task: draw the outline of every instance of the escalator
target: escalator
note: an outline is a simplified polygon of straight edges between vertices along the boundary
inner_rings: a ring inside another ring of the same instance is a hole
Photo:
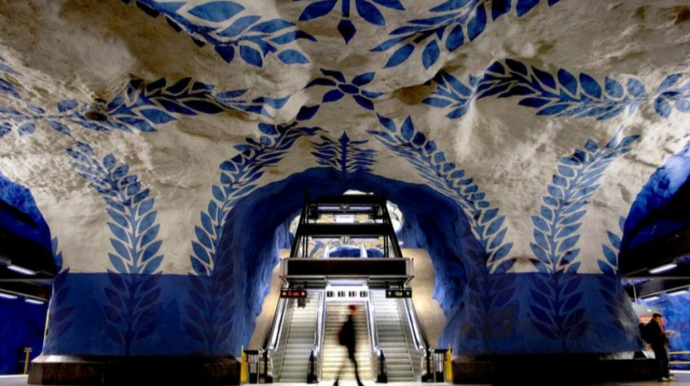
[[[384,290],[371,290],[371,300],[373,304],[375,329],[378,337],[379,349],[384,352],[387,372],[389,382],[414,382],[422,371],[422,361],[424,354],[424,349],[418,350],[409,321],[408,312],[405,308],[404,299],[387,299]]]
[[[426,346],[410,297],[409,281],[414,277],[413,260],[403,257],[383,197],[369,195],[347,196],[339,197],[321,197],[304,205],[289,258],[281,260],[278,275],[283,282],[280,299],[269,336],[260,352],[261,359],[259,365],[264,382],[297,383],[312,383],[334,380],[341,365],[346,364],[340,379],[354,380],[354,373],[347,356],[347,349],[338,343],[338,332],[350,313],[349,306],[355,305],[356,353],[360,376],[363,381],[390,382],[417,382],[431,370],[424,365]],[[367,253],[360,253],[357,258],[332,258],[327,251],[323,256],[313,256],[314,240],[336,240],[343,243],[358,240],[359,250],[363,250],[365,243],[381,243],[381,256],[369,258]],[[405,296],[408,298],[387,298],[387,289],[394,296]],[[346,216],[349,222],[341,221]]]
[[[354,374],[350,367],[347,357],[347,349],[339,344],[337,335],[341,327],[346,320],[350,312],[348,307],[351,304],[335,302],[328,302],[327,306],[323,356],[321,361],[322,367],[322,380],[328,381],[335,380],[338,371],[342,363],[347,363],[341,377],[342,380],[354,380]],[[355,328],[357,333],[356,342],[356,358],[358,365],[361,380],[372,380],[370,346],[366,313],[364,304],[356,304],[357,308],[356,316],[354,318]]]
[[[273,372],[279,382],[286,382],[301,383],[306,382],[306,376],[309,370],[309,359],[316,339],[319,305],[323,293],[319,291],[313,291],[308,294],[305,307],[297,307],[299,299],[289,299],[285,313],[283,326],[281,334],[281,344],[279,344],[273,359]]]

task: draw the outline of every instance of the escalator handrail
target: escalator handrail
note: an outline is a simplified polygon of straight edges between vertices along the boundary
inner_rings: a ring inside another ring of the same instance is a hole
[[[369,331],[371,338],[370,357],[374,358],[372,365],[372,368],[376,369],[375,371],[379,372],[380,368],[380,361],[379,357],[384,355],[384,350],[380,346],[378,333],[378,329],[376,327],[376,318],[374,301],[372,292],[370,290],[369,295],[369,301],[366,302],[367,314],[367,318],[369,321]],[[377,374],[377,380],[379,377],[380,374]]]
[[[414,346],[417,351],[424,351],[426,354],[426,349],[428,345],[426,339],[423,332],[420,327],[415,308],[411,298],[405,298],[404,303],[408,320],[410,324],[414,341]]]
[[[280,298],[279,301],[276,314],[275,313],[274,318],[272,324],[271,333],[269,336],[268,342],[265,346],[266,350],[274,351],[278,349],[280,339],[282,332],[282,328],[284,324],[284,320],[285,312],[287,307],[288,299]]]
[[[323,346],[325,323],[326,299],[325,292],[320,292],[319,305],[317,311],[317,317],[314,340],[314,346],[313,350],[317,362],[317,379],[321,379],[322,366],[319,366],[318,364],[322,362],[323,352],[322,348]]]

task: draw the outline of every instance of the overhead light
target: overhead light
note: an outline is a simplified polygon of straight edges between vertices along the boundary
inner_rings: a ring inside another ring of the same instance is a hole
[[[355,215],[336,215],[334,216],[336,224],[337,223],[354,223],[355,219]]]
[[[18,296],[12,294],[1,292],[0,293],[0,298],[11,299],[13,300],[18,298]]]
[[[15,265],[10,264],[8,267],[8,269],[15,271],[15,272],[27,275],[35,275],[38,273],[37,272],[26,268]]]
[[[688,293],[688,289],[686,287],[685,289],[668,292],[667,293],[668,296],[675,296]]]
[[[367,211],[372,210],[372,206],[350,206],[349,210],[350,209],[352,211]]]
[[[319,205],[318,208],[319,210],[328,211],[337,211],[341,210],[341,207],[339,206],[320,205]]]
[[[660,297],[657,295],[652,296],[643,298],[641,298],[641,300],[646,301],[651,301],[658,300]]]
[[[649,271],[651,274],[655,274],[663,272],[674,269],[678,266],[674,263],[669,263],[671,264],[666,264],[649,270]]]
[[[34,299],[26,298],[25,301],[27,303],[39,305],[41,305],[45,304],[45,301]]]

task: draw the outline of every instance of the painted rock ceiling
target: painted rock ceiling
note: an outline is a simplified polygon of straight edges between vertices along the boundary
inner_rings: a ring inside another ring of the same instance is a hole
[[[198,272],[190,255],[201,255],[196,246],[214,252],[194,230],[203,228],[210,201],[231,210],[233,199],[251,194],[251,190],[315,167],[336,168],[347,179],[364,172],[431,187],[456,201],[469,218],[475,237],[485,242],[491,271],[597,273],[615,271],[622,222],[643,186],[671,155],[680,153],[690,139],[690,11],[686,1],[475,0],[161,1],[16,0],[0,2],[0,169],[5,177],[30,189],[73,272],[99,272],[120,267],[118,258],[94,258],[117,252],[122,244],[109,242],[133,224],[113,213],[128,199],[142,224],[139,236],[148,241],[165,240],[144,254],[165,256],[130,271],[177,273]],[[91,121],[84,116],[95,97],[107,100],[108,121]],[[252,168],[263,161],[262,174],[238,176],[238,168]],[[224,220],[215,212],[214,225]]]

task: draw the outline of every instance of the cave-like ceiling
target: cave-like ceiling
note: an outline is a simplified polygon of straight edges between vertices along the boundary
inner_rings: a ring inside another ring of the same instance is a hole
[[[577,0],[480,0],[162,1],[17,0],[0,3],[0,169],[6,178],[30,189],[73,271],[200,272],[213,266],[214,232],[236,200],[267,184],[313,167],[333,168],[343,180],[366,173],[429,186],[456,201],[470,220],[474,237],[487,248],[490,271],[614,273],[625,220],[637,196],[650,177],[670,156],[681,152],[690,138],[690,9],[684,0],[581,1]],[[130,264],[116,239],[132,230],[148,263]],[[106,100],[108,121],[89,120],[85,115],[96,97]],[[116,253],[109,258],[82,258],[102,255]]]

